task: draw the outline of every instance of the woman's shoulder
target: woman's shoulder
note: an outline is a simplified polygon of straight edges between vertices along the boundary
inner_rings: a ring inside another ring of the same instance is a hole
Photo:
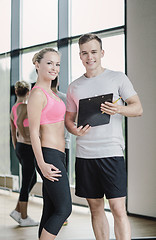
[[[45,95],[42,89],[38,87],[34,88],[33,87],[30,93],[29,98],[31,97],[32,98],[39,98],[45,96]]]
[[[45,95],[43,91],[39,88],[33,88],[30,93],[28,100],[28,107],[31,105],[38,107],[46,102],[46,100],[47,100]]]

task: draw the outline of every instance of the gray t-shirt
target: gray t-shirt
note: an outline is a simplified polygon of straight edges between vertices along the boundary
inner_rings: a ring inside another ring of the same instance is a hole
[[[137,94],[134,89],[130,81],[126,75],[122,72],[112,71],[106,68],[105,71],[97,76],[92,78],[87,78],[83,75],[79,78],[74,81],[69,85],[67,95],[67,112],[78,112],[79,104],[79,99],[87,98],[105,94],[113,93],[113,102],[120,97],[123,97],[118,102],[119,105],[123,105],[125,100]],[[78,136],[76,139],[76,156],[82,158],[98,158],[116,156],[123,156],[123,151],[125,147],[123,135],[123,127],[122,129],[123,116],[119,114],[114,114],[116,115],[110,116],[110,123],[108,124],[92,127],[89,131],[85,136]]]

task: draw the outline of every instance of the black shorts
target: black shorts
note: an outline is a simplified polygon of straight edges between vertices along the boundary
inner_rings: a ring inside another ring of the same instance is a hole
[[[124,159],[123,157],[108,157],[106,158],[90,159],[76,158],[76,167],[75,165],[76,173],[76,192],[75,194],[80,197],[96,199],[97,198],[101,198],[105,195],[107,199],[123,197],[126,196],[127,192],[127,180],[125,164]]]

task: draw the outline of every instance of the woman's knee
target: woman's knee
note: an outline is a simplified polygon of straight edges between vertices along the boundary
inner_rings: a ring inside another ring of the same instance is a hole
[[[72,204],[70,201],[68,204],[64,203],[59,207],[58,212],[59,215],[62,215],[65,220],[69,217],[72,211]]]

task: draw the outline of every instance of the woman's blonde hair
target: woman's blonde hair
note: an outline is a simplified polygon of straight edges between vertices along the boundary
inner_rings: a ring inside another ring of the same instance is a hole
[[[34,55],[32,59],[33,64],[35,64],[36,60],[39,64],[41,60],[44,56],[44,54],[46,54],[48,52],[54,52],[58,54],[59,56],[59,52],[56,50],[52,48],[45,48],[41,50]]]
[[[15,89],[17,96],[22,97],[24,97],[27,93],[28,92],[30,91],[31,87],[29,83],[25,81],[17,81],[15,85]]]

